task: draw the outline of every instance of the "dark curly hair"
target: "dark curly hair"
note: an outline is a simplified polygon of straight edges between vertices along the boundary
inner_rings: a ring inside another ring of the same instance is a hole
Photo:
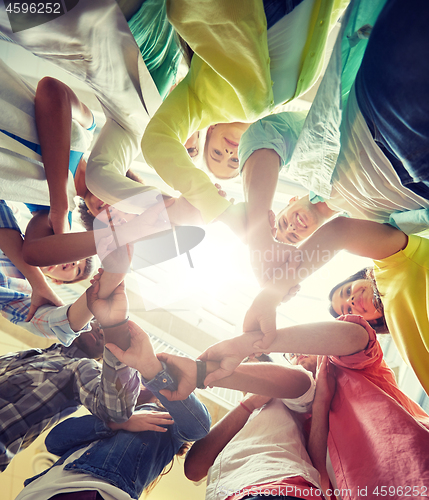
[[[328,297],[330,302],[329,311],[332,316],[336,318],[340,315],[333,309],[332,300],[335,291],[347,283],[362,280],[366,280],[370,281],[373,289],[373,303],[377,310],[381,312],[383,316],[374,320],[368,321],[377,333],[389,333],[387,325],[385,321],[383,304],[382,303],[380,293],[377,287],[373,271],[373,268],[368,267],[361,270],[334,286],[330,292]]]

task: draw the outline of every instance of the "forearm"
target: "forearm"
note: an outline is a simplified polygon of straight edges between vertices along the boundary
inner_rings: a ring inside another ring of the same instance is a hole
[[[278,179],[280,163],[280,158],[274,150],[262,149],[253,153],[246,162],[243,169],[243,187],[246,201],[247,223],[247,233],[249,245],[251,249],[258,249],[266,243],[272,241],[271,229],[268,220],[268,213],[271,208]]]
[[[84,293],[69,307],[67,315],[70,326],[71,329],[76,332],[80,331],[93,317],[93,314],[88,310],[87,304],[86,293]]]
[[[30,283],[32,287],[37,286],[38,283],[46,281],[43,274],[39,268],[30,265],[25,262],[23,256],[23,239],[20,233],[14,229],[4,228],[0,228],[0,248],[3,252],[20,272],[21,272]]]
[[[309,354],[313,354],[343,356],[353,354],[366,348],[369,340],[368,334],[365,328],[357,324],[346,322],[331,321],[327,322],[315,323],[297,325],[277,330],[277,335],[270,347],[264,352],[295,352]]]
[[[383,259],[405,248],[408,240],[405,234],[391,226],[370,221],[342,217],[338,217],[323,225],[299,247],[301,254],[301,260],[298,268],[294,269],[287,265],[282,268],[282,273],[274,273],[273,279],[265,283],[265,288],[273,295],[273,299],[280,303],[281,297],[285,296],[289,290],[319,269],[328,262],[341,250],[345,250],[357,255],[374,259]]]
[[[245,363],[238,366],[235,370],[232,375],[216,381],[213,386],[228,388],[256,394],[268,396],[274,398],[282,398],[291,399],[299,397],[309,390],[311,384],[308,376],[301,371],[288,367],[271,363]],[[219,366],[219,362],[207,362],[207,374],[216,370]]]
[[[239,405],[228,413],[221,421],[214,425],[206,437],[194,443],[187,455],[185,462],[185,474],[187,478],[193,481],[198,481],[204,478],[218,455],[229,442],[243,427],[247,421],[250,415],[248,411]]]
[[[46,177],[49,189],[51,209],[62,210],[65,214],[68,210],[67,189],[68,173],[70,146],[72,113],[70,100],[63,84],[57,80],[48,77],[41,80],[38,84],[35,99],[35,117],[42,154]]]
[[[329,428],[329,405],[324,402],[319,402],[315,399],[313,405],[312,414],[311,427],[307,450],[314,466],[319,471],[321,485],[327,499],[332,497],[325,492],[330,488],[330,482],[326,467],[327,451],[327,443]]]
[[[103,330],[105,344],[112,343],[124,350],[128,349],[130,346],[130,335],[128,325],[128,320],[125,323],[115,327],[109,327],[109,325],[101,325]]]

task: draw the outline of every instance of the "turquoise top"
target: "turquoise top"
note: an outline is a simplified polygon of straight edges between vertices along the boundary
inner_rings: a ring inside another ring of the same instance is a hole
[[[178,69],[181,58],[181,53],[174,29],[167,19],[166,4],[166,0],[146,0],[141,6],[139,10],[128,22],[130,30],[139,48],[146,66],[150,73],[163,100],[167,96],[171,87],[175,82]]]

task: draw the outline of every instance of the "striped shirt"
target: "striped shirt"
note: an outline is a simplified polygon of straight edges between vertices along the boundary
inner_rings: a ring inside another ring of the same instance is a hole
[[[21,273],[4,254],[0,252],[0,311],[7,320],[22,327],[36,335],[58,340],[68,346],[80,333],[74,332],[70,327],[67,315],[70,304],[59,307],[45,305],[38,308],[31,322],[24,322],[30,309],[32,288]],[[0,228],[6,228],[20,230],[12,211],[4,201],[0,199]]]

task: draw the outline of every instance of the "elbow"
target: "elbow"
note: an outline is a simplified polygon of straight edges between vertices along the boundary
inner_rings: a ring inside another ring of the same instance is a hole
[[[64,102],[68,102],[68,96],[67,87],[60,81],[54,78],[48,76],[41,79],[38,83],[35,96],[36,100],[41,99],[47,99],[51,102],[55,99],[56,103]]]
[[[185,475],[189,480],[194,482],[198,482],[205,478],[208,472],[208,468],[204,467],[202,460],[197,457],[194,457],[192,453],[192,447],[187,456],[185,461],[184,468]]]
[[[33,266],[42,266],[43,264],[40,260],[37,254],[34,250],[31,244],[28,243],[26,244],[24,239],[24,243],[22,249],[22,255],[24,260],[26,264]]]
[[[354,354],[358,352],[363,351],[367,347],[369,340],[369,335],[367,329],[362,325],[354,324],[350,324],[351,328],[350,329],[349,338],[350,352],[346,354]]]

